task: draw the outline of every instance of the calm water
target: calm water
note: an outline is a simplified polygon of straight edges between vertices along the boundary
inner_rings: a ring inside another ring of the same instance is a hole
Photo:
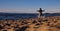
[[[14,19],[14,20],[22,18],[37,18],[38,16],[38,14],[36,13],[0,13],[0,20],[10,19]],[[43,16],[60,16],[60,13],[44,13]]]
[[[27,13],[0,13],[0,20],[10,19],[14,19],[14,20],[22,18],[37,18],[38,14],[33,13],[35,14]]]

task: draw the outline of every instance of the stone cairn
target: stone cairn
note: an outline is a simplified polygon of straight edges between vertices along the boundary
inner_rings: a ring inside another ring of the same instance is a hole
[[[43,11],[41,7],[38,11],[39,13],[38,18],[41,18],[42,17],[42,13],[44,10]]]

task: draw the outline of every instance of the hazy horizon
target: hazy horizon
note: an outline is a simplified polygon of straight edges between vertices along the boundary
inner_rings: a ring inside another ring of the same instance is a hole
[[[0,0],[0,12],[13,13],[37,13],[37,9],[38,11],[40,7],[41,8],[46,11],[43,13],[60,13],[60,0]]]

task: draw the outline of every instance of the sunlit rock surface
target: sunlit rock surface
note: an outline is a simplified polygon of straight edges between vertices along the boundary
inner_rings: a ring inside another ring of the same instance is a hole
[[[55,17],[49,16],[51,17],[47,17],[35,18],[31,18],[25,19],[13,20],[0,20],[0,31],[60,31],[60,16],[53,16]]]

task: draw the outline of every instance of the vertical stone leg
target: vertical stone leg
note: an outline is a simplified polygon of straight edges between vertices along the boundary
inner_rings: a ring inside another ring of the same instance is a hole
[[[41,18],[42,17],[42,13],[39,13],[38,18]]]
[[[40,14],[39,13],[38,18],[40,18]]]

